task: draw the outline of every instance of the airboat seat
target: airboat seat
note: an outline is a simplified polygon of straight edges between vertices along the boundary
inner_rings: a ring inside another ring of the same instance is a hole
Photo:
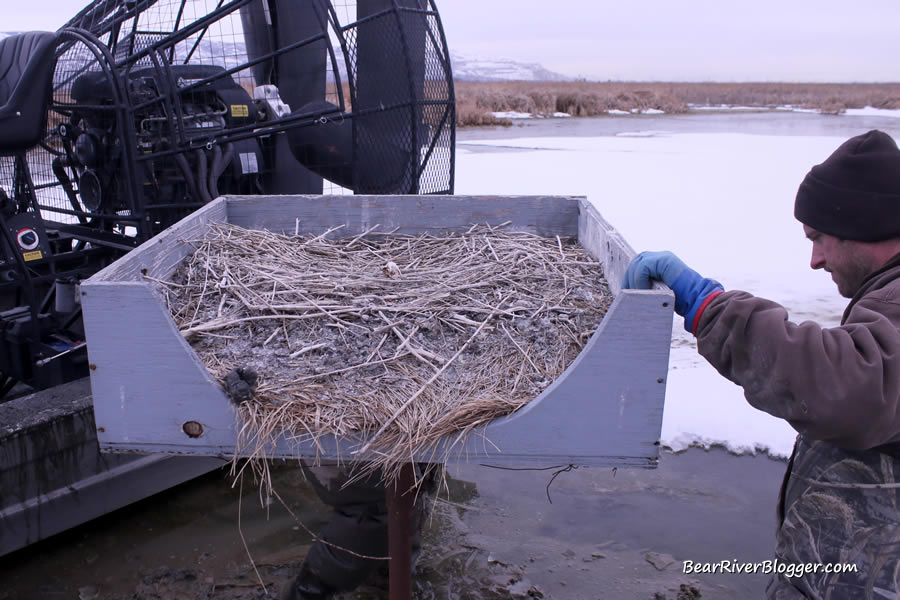
[[[0,154],[12,154],[25,151],[39,142],[42,137],[52,85],[57,33],[32,31],[6,37],[0,40]]]

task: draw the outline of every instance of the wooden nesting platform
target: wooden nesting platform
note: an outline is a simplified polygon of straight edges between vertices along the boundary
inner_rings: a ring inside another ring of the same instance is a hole
[[[511,416],[496,419],[454,449],[451,458],[508,466],[545,466],[566,464],[625,467],[653,467],[656,463],[662,419],[674,304],[673,294],[663,286],[650,290],[620,290],[621,277],[634,252],[585,198],[536,196],[510,197],[482,196],[231,196],[217,199],[82,283],[82,301],[87,334],[96,425],[101,450],[183,454],[232,457],[237,439],[237,411],[176,327],[155,284],[144,277],[167,281],[180,262],[195,249],[187,241],[202,238],[210,223],[230,223],[241,227],[284,233],[316,234],[341,224],[340,236],[356,236],[376,225],[408,235],[468,230],[474,223],[497,225],[550,237],[577,237],[581,246],[600,261],[615,299],[600,325],[572,365],[534,400]],[[365,445],[365,439],[319,438],[319,458],[365,459],[365,454],[350,454]],[[299,445],[285,436],[273,444],[269,457],[316,457],[313,443]]]

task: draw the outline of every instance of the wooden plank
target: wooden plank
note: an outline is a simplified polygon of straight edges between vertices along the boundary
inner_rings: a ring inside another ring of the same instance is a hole
[[[594,205],[584,200],[579,220],[579,243],[589,251],[592,255],[603,263],[605,277],[612,292],[618,294],[628,266],[636,253],[619,232],[604,219]],[[664,293],[669,292],[669,288],[660,282],[654,282],[652,289]]]
[[[117,447],[152,451],[156,444],[177,444],[186,453],[192,453],[191,448],[204,448],[200,453],[212,456],[227,456],[232,454],[236,439],[236,411],[219,386],[177,329],[162,300],[147,283],[95,281],[91,278],[82,285],[84,318],[88,347],[95,418],[101,448]],[[201,424],[204,433],[195,439],[184,432],[183,424],[193,420]]]
[[[621,283],[628,264],[635,255],[634,251],[617,230],[605,221],[595,207],[589,201],[582,201],[578,226],[578,235],[579,243],[595,257],[603,263],[604,275],[613,293],[617,295],[621,288]]]
[[[95,282],[107,281],[111,282],[142,281],[144,273],[152,277],[160,279],[168,277],[182,260],[194,250],[193,246],[184,243],[185,240],[195,240],[202,239],[210,222],[225,222],[227,217],[225,198],[219,198],[168,228],[112,264],[92,276],[88,281]]]
[[[228,222],[248,229],[262,229],[283,234],[294,234],[299,219],[299,232],[319,234],[331,227],[345,225],[333,237],[356,235],[378,224],[383,232],[397,228],[397,234],[439,233],[449,231],[466,231],[474,223],[497,225],[511,220],[510,230],[525,231],[548,237],[557,235],[573,237],[578,234],[579,199],[572,197],[531,196],[512,197],[499,196],[356,196],[228,196]]]

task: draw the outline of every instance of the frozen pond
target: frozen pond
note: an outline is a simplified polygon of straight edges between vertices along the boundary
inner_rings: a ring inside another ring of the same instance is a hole
[[[795,321],[811,320],[837,325],[847,301],[839,296],[828,274],[808,268],[810,247],[792,213],[796,188],[811,166],[822,161],[844,140],[875,127],[900,138],[900,119],[874,116],[838,116],[783,112],[745,113],[707,113],[689,115],[604,117],[585,119],[533,119],[516,121],[512,127],[459,131],[456,192],[460,194],[538,194],[587,196],[607,219],[637,251],[671,249],[701,274],[718,279],[728,289],[741,289],[785,304]],[[747,406],[740,389],[719,376],[696,352],[693,337],[683,331],[681,319],[676,317],[662,437],[665,445],[678,450],[692,444],[721,444],[734,451],[765,450],[776,457],[790,454],[795,433],[787,424]]]
[[[468,141],[483,139],[503,139],[519,137],[602,137],[637,131],[664,131],[674,133],[741,133],[757,135],[824,137],[836,136],[845,138],[870,129],[880,129],[896,137],[900,132],[900,119],[883,116],[838,116],[775,110],[760,112],[734,111],[708,111],[679,115],[633,115],[587,118],[533,119],[515,120],[511,127],[487,127],[462,129],[457,132],[458,145],[463,145]]]

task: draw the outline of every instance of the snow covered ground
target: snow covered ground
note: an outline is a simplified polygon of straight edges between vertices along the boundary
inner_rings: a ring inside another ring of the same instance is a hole
[[[900,110],[892,109],[882,109],[869,106],[861,109],[846,109],[844,114],[848,116],[871,116],[895,118],[900,118]]]
[[[772,108],[763,107],[722,105],[700,105],[688,104],[689,110],[693,112],[764,112],[768,110],[818,114],[822,112],[817,109],[811,109],[788,106],[779,106]],[[900,118],[900,110],[892,109],[884,109],[868,106],[860,109],[850,108],[841,113],[845,116]],[[616,116],[635,114],[656,115],[666,114],[662,110],[651,108],[647,109],[634,109],[630,112],[617,109],[611,109],[607,111],[607,115]],[[510,111],[492,112],[496,118],[522,119],[535,118],[540,118],[544,116],[530,113]],[[554,112],[554,117],[568,117],[572,115]]]
[[[456,194],[540,194],[588,196],[606,219],[620,231],[636,251],[670,249],[701,274],[718,279],[728,289],[741,289],[785,304],[795,321],[811,320],[836,326],[845,305],[827,274],[809,269],[810,246],[792,212],[796,188],[811,166],[824,160],[846,137],[783,135],[752,135],[737,133],[674,133],[638,130],[605,137],[543,137],[461,140],[458,152]],[[744,401],[741,389],[718,375],[697,353],[693,337],[684,332],[682,319],[675,318],[662,438],[664,444],[677,450],[693,444],[721,444],[736,452],[764,450],[775,456],[789,456],[796,433],[784,422],[752,408]]]

